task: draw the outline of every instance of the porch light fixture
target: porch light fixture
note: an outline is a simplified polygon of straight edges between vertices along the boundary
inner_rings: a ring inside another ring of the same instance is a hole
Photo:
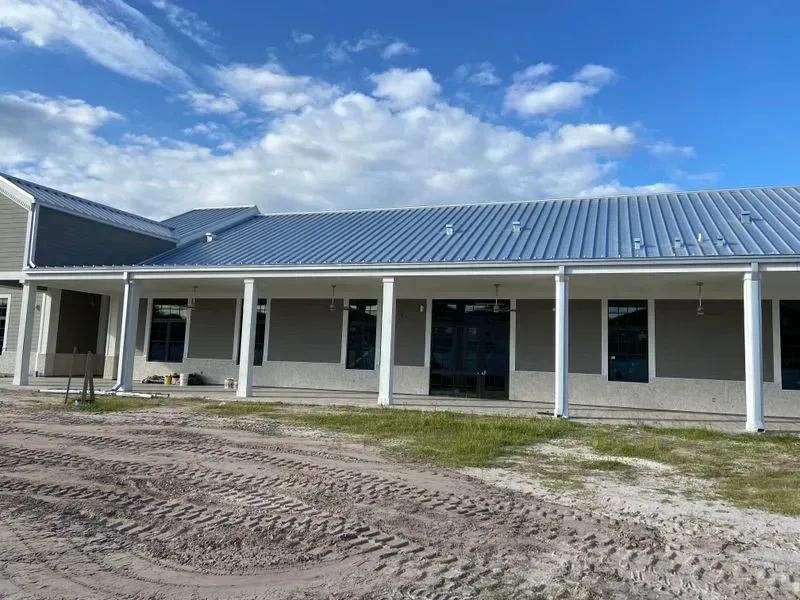
[[[331,297],[329,305],[329,311],[333,313],[336,309],[335,300],[335,291],[336,285],[332,283],[331,288]]]
[[[196,303],[197,286],[193,286],[193,291],[192,296],[188,299],[187,306],[188,309],[191,310],[195,309]]]
[[[698,303],[696,312],[697,316],[704,316],[705,312],[702,301],[703,300],[702,295],[703,282],[698,282],[696,283],[698,290]]]

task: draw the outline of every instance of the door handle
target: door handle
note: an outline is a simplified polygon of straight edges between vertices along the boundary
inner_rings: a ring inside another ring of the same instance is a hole
[[[476,375],[485,376],[487,372],[485,369],[476,373],[478,374]]]

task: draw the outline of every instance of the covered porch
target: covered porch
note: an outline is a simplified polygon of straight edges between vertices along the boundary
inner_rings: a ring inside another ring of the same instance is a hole
[[[29,274],[23,289],[44,288],[48,297],[64,290],[98,295],[101,300],[96,352],[102,358],[103,385],[129,390],[166,388],[137,383],[149,375],[198,372],[213,386],[169,387],[169,393],[317,404],[388,405],[526,414],[545,414],[604,422],[651,422],[764,430],[765,412],[770,430],[796,427],[800,409],[793,341],[800,331],[792,315],[799,297],[794,265],[722,264],[704,267],[527,268],[507,267],[429,270],[399,269],[366,274],[363,269],[221,270],[213,273],[182,269],[169,272],[84,270],[66,275],[42,272]],[[15,384],[29,384],[30,353],[20,352],[15,371]],[[42,329],[71,316],[45,302]],[[466,313],[485,314],[494,323],[489,334]],[[456,323],[442,311],[452,304],[461,314]],[[42,387],[60,387],[64,380],[35,380]],[[221,389],[226,377],[237,381],[236,392]],[[21,319],[20,348],[31,328]]]

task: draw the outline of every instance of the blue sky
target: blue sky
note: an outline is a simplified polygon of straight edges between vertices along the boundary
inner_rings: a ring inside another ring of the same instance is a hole
[[[796,32],[800,9],[792,3],[707,0],[703,2],[404,2],[222,2],[211,0],[0,0],[0,169],[154,217],[164,217],[197,205],[258,204],[263,211],[320,209],[507,200],[705,188],[796,184],[800,127],[796,106],[800,85],[796,62],[800,49]]]

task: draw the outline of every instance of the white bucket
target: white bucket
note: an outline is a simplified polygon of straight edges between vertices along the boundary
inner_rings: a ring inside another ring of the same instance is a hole
[[[186,373],[180,373],[179,378],[179,386],[184,387],[188,386],[188,374]]]

